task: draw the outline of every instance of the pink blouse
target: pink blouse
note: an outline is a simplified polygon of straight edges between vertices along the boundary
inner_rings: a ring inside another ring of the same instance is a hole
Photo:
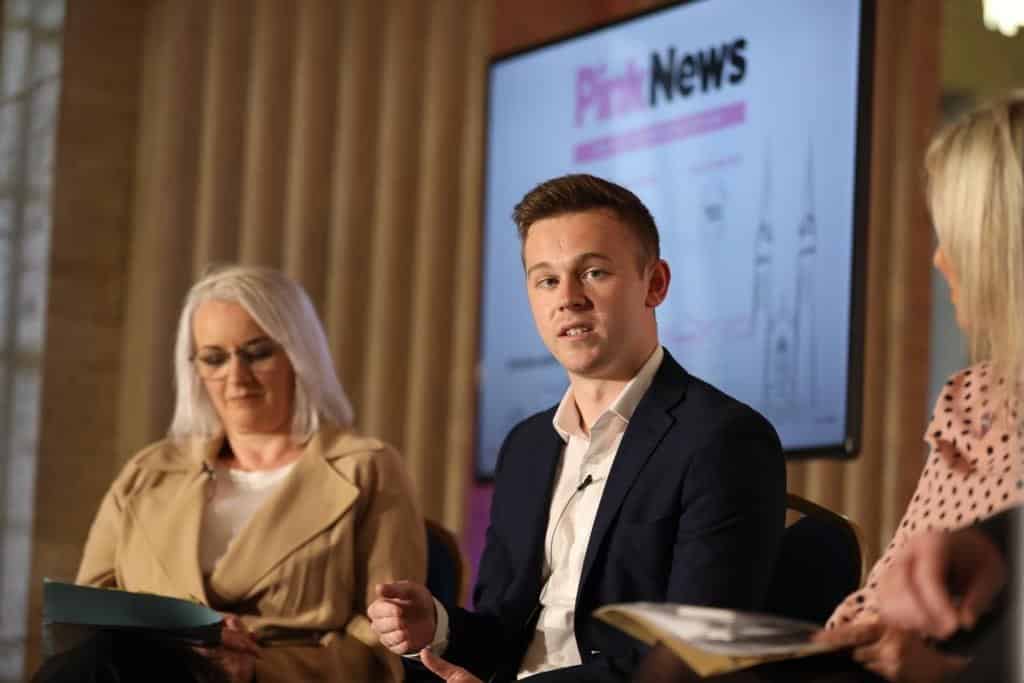
[[[1024,502],[1024,458],[1022,454],[1022,436],[1016,400],[999,399],[1006,379],[994,375],[988,363],[980,363],[954,375],[946,384],[937,401],[925,438],[929,446],[929,454],[912,499],[891,542],[868,576],[865,587],[849,595],[837,608],[828,622],[829,628],[867,618],[877,613],[877,585],[895,555],[915,533],[934,530],[952,530],[970,525],[1010,507]]]

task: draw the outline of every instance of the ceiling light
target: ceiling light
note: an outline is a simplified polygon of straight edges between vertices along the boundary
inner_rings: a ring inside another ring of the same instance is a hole
[[[990,30],[997,31],[1008,37],[1015,36],[1020,28],[1024,25],[1024,3],[1020,0],[983,0],[983,14],[985,26]]]

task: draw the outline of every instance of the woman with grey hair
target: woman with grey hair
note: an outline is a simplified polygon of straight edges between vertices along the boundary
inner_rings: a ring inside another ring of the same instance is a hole
[[[379,440],[357,435],[351,427],[353,411],[336,376],[322,328],[305,291],[282,273],[268,268],[232,266],[211,273],[192,286],[180,317],[175,351],[176,405],[168,438],[146,448],[129,461],[107,493],[90,532],[77,579],[79,583],[193,599],[226,613],[223,647],[210,652],[238,681],[346,680],[351,681],[400,680],[401,664],[379,644],[364,614],[378,583],[425,575],[425,533],[406,473],[395,450]]]

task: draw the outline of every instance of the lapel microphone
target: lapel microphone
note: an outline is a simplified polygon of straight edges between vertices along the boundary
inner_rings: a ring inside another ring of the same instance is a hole
[[[563,506],[555,520],[553,528],[551,530],[550,541],[545,541],[545,558],[551,558],[553,553],[553,548],[555,541],[555,536],[559,525],[568,508],[576,496],[592,483],[594,482],[594,478],[591,474],[587,474],[580,484],[577,486]],[[541,602],[545,597],[548,585],[547,581],[552,570],[551,564],[549,559],[548,575],[543,577],[544,582],[539,599]]]
[[[202,472],[207,478],[209,485],[207,495],[207,501],[212,501],[216,495],[216,471],[206,460],[202,460]]]

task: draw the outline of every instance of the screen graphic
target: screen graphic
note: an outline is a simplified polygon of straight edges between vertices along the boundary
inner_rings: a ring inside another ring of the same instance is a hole
[[[661,342],[686,369],[758,409],[773,422],[787,451],[835,448],[838,455],[850,441],[847,406],[850,378],[858,127],[858,85],[862,13],[859,2],[710,0],[685,4],[495,61],[490,72],[477,460],[480,475],[492,473],[502,439],[520,419],[556,404],[567,387],[566,375],[538,338],[528,305],[512,208],[538,182],[567,173],[592,173],[628,187],[649,207],[660,229],[662,250],[673,276],[667,300],[657,311]]]

